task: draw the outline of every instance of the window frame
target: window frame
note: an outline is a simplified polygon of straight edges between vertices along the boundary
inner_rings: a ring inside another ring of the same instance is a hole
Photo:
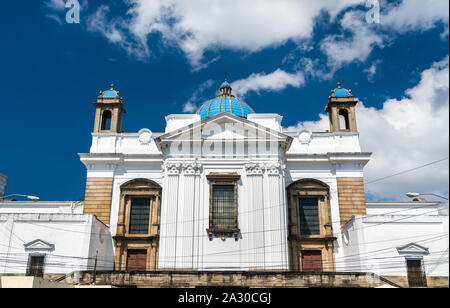
[[[321,202],[324,202],[323,197],[324,196],[298,196],[297,200],[298,220],[299,230],[299,235],[303,237],[307,237],[320,236],[323,234],[322,226],[323,222],[322,215],[323,208],[322,210]],[[316,203],[317,209],[317,217],[318,233],[314,234],[303,234],[302,229],[302,223],[300,207],[300,200],[304,199],[312,199],[316,200],[317,204]]]
[[[151,227],[151,222],[152,216],[151,218],[152,210],[152,203],[155,201],[152,195],[142,196],[136,196],[132,195],[134,196],[129,196],[127,212],[128,216],[128,227],[127,234],[132,235],[147,235],[150,233]],[[131,232],[132,226],[132,213],[133,199],[148,199],[149,202],[148,207],[148,215],[147,232],[145,233],[133,233]]]
[[[214,236],[220,237],[223,241],[228,237],[234,237],[236,242],[238,240],[240,231],[238,224],[238,182],[240,179],[240,174],[234,173],[211,173],[206,176],[209,181],[209,195],[209,228],[206,230],[211,241],[213,240]],[[229,186],[234,186],[234,217],[233,219],[234,223],[232,227],[228,228],[219,228],[213,225],[213,192],[214,186],[218,185]]]
[[[427,287],[427,279],[423,258],[421,257],[406,257],[405,260],[408,283],[408,286],[413,288],[414,287]],[[408,263],[410,261],[418,261],[420,264],[420,268],[421,276],[422,280],[420,285],[418,284],[417,283],[418,279],[417,278],[419,277],[411,277],[410,274],[411,272],[409,268]],[[413,278],[416,278],[416,281],[414,285],[411,285],[411,280],[412,282]]]
[[[156,196],[154,195],[127,194],[125,197],[125,208],[126,230],[126,236],[141,237],[145,237],[150,235],[151,234],[152,226],[152,211],[153,209],[152,204],[157,201],[156,200]],[[132,199],[148,199],[150,200],[149,211],[149,217],[147,233],[143,234],[144,233],[131,233],[131,217]]]
[[[41,278],[44,276],[45,272],[46,254],[36,253],[30,253],[28,257],[28,261],[27,265],[26,276],[41,277]],[[40,275],[35,275],[32,271],[32,262],[33,258],[42,258],[42,262],[41,271]]]

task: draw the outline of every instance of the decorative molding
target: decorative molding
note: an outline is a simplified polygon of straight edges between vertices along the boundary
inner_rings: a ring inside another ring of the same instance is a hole
[[[404,255],[411,254],[416,256],[419,255],[425,255],[429,254],[429,249],[414,243],[410,243],[408,244],[397,248],[398,253]]]
[[[312,131],[304,129],[298,133],[298,138],[301,144],[304,145],[309,145],[311,141],[312,137]]]
[[[138,132],[139,136],[138,138],[141,145],[148,145],[151,143],[152,139],[152,131],[149,129],[145,128],[143,129],[142,129]]]
[[[165,163],[165,165],[164,166],[168,175],[179,175],[180,173],[181,167],[182,169],[182,164],[180,163]]]
[[[264,171],[264,166],[263,164],[253,163],[248,163],[244,165],[247,173],[247,175],[262,175]]]
[[[196,162],[193,162],[189,163],[185,163],[182,165],[183,173],[186,175],[200,175],[201,173],[201,171],[202,165]]]
[[[55,246],[54,244],[51,244],[42,240],[38,239],[37,239],[33,241],[25,244],[24,245],[25,250],[53,250]]]
[[[285,166],[279,163],[276,163],[272,164],[266,164],[265,167],[268,175],[279,175],[281,174],[281,170],[284,169]]]

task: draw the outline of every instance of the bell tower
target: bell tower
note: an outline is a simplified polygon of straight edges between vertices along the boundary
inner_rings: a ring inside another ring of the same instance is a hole
[[[356,117],[355,108],[357,101],[352,94],[353,91],[342,88],[340,83],[338,83],[338,87],[332,91],[332,95],[329,97],[329,101],[327,107],[325,111],[329,114],[330,126],[330,132],[357,132]]]
[[[123,104],[122,99],[119,95],[119,91],[114,90],[114,85],[111,85],[111,89],[104,91],[100,91],[100,95],[98,96],[97,101],[93,104],[96,108],[95,120],[94,129],[94,133],[120,133],[122,128],[122,117],[126,112]]]

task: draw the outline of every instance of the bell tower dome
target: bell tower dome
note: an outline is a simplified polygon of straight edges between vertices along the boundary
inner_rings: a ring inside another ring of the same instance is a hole
[[[115,90],[112,84],[110,89],[105,91],[100,91],[100,95],[98,96],[97,101],[93,104],[96,108],[95,120],[94,129],[94,133],[120,133],[122,128],[122,117],[126,112],[123,104],[122,99],[119,95],[119,91]]]
[[[353,91],[342,88],[340,83],[338,83],[338,87],[332,91],[332,95],[329,97],[329,101],[327,107],[325,111],[329,114],[330,126],[331,132],[357,132],[356,117],[355,108],[357,101],[352,94]]]

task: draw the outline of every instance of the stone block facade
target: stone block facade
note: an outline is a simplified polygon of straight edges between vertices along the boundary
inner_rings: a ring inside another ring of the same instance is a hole
[[[338,196],[339,201],[340,221],[342,226],[351,219],[353,215],[365,215],[366,213],[365,191],[364,186],[364,179],[362,178],[340,177],[342,178],[337,178]]]
[[[86,184],[85,198],[84,207],[84,214],[94,214],[98,220],[105,224],[109,226],[110,220],[113,180],[114,178],[88,178]]]
[[[96,272],[96,284],[103,285],[110,285],[126,287],[151,288],[185,288],[208,287],[225,287],[272,288],[294,288],[325,287],[332,288],[336,287],[371,288],[389,285],[396,287],[396,285],[371,273],[338,273],[334,272],[314,273],[288,272],[209,272],[177,271],[137,272]],[[77,272],[66,278],[65,283],[74,284],[92,284],[94,272],[90,271],[88,272]]]

